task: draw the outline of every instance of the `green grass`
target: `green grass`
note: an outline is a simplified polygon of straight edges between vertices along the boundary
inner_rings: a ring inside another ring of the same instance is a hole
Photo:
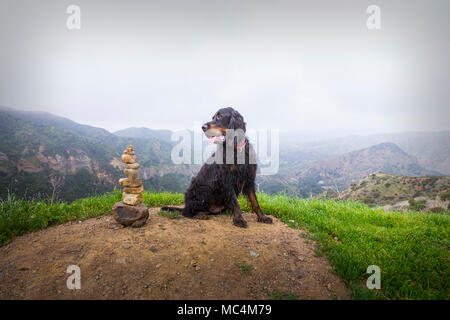
[[[449,287],[450,277],[450,256],[449,243],[450,219],[448,211],[438,214],[414,212],[386,212],[382,209],[369,207],[364,204],[351,201],[338,201],[294,198],[283,195],[273,195],[259,194],[258,198],[263,211],[280,219],[294,228],[303,228],[308,230],[308,237],[316,241],[318,246],[317,252],[326,256],[334,267],[336,272],[351,287],[355,299],[450,299]],[[0,203],[0,245],[6,244],[15,236],[45,228],[51,225],[109,214],[114,203],[120,200],[121,196],[119,190],[100,196],[77,200],[69,204],[62,202],[54,203],[43,201],[25,201],[12,197]],[[183,204],[183,194],[143,192],[143,200],[147,207]],[[366,271],[369,265],[378,265],[381,270],[381,290],[368,290],[364,285],[369,275]],[[251,271],[251,266],[237,264],[243,275]],[[249,204],[245,199],[239,198],[242,210],[250,210]]]
[[[252,269],[251,265],[244,263],[240,263],[242,264],[235,263],[235,266],[239,268],[241,273],[245,275],[251,275],[251,271]]]
[[[161,210],[158,214],[158,215],[166,217],[170,219],[177,219],[182,217],[178,211],[173,211]]]
[[[38,201],[28,201],[11,196],[6,200],[0,202],[0,246],[6,244],[15,236],[45,228],[51,225],[59,224],[75,220],[83,220],[89,218],[97,217],[111,213],[111,208],[116,202],[121,201],[121,192],[117,189],[116,191],[99,196],[76,200],[70,204],[64,202]],[[149,207],[180,204],[184,201],[183,194],[161,193],[151,193],[143,192],[143,202]]]
[[[450,218],[448,212],[440,214],[413,212],[387,212],[379,208],[371,208],[364,204],[350,201],[338,201],[294,198],[282,195],[269,196],[265,194],[258,194],[259,203],[265,213],[275,216],[285,222],[293,220],[302,228],[307,229],[320,246],[320,252],[325,254],[334,267],[336,272],[346,281],[353,290],[354,298],[358,299],[377,298],[402,299],[450,299],[449,287],[450,281],[450,263],[449,244]],[[378,265],[381,270],[381,292],[366,289],[364,285],[368,275],[366,271],[369,265]],[[239,199],[243,210],[250,210],[249,203],[243,199]]]
[[[296,296],[293,294],[289,292],[275,290],[272,292],[268,292],[268,299],[271,300],[298,300]]]

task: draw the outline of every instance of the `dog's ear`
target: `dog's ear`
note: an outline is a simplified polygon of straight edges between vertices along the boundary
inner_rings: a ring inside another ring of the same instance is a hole
[[[228,128],[238,130],[236,129],[240,129],[244,131],[245,133],[246,129],[246,124],[242,116],[238,111],[234,110],[231,113],[230,124],[229,122]]]

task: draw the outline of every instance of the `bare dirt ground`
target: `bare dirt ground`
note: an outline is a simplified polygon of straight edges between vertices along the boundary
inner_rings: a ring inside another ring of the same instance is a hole
[[[232,218],[228,215],[214,215],[209,220],[173,219],[157,215],[159,208],[151,208],[148,223],[140,229],[124,228],[116,224],[112,216],[108,216],[63,224],[16,238],[9,244],[0,248],[0,299],[269,299],[276,292],[290,293],[298,299],[348,299],[352,296],[342,280],[332,272],[332,267],[325,258],[315,256],[314,243],[300,236],[305,231],[292,229],[275,218],[273,225],[256,222],[256,214],[243,213],[248,223],[247,230],[232,226]],[[69,265],[79,265],[81,272],[81,290],[69,290],[66,285],[67,278],[71,275],[66,272]]]

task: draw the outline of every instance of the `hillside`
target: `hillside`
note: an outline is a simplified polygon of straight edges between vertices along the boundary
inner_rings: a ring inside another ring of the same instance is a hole
[[[78,134],[82,136],[93,138],[107,138],[111,136],[111,135],[108,131],[104,129],[81,124],[75,122],[69,119],[62,117],[56,116],[52,114],[47,112],[37,111],[23,111],[5,107],[0,106],[0,114],[7,114],[12,117],[16,119],[20,119],[24,121],[30,122],[40,127],[53,127],[70,131]]]
[[[439,212],[445,210],[449,210],[450,200],[450,176],[411,177],[394,175],[382,173],[375,173],[368,176],[357,183],[352,185],[347,189],[338,195],[334,193],[335,197],[342,199],[351,199],[357,201],[361,201],[373,205],[383,206],[387,209],[393,210],[418,209],[424,211],[434,211]]]
[[[0,107],[0,198],[6,198],[9,192],[21,196],[44,198],[55,197],[71,201],[78,198],[113,190],[123,169],[119,157],[126,145],[133,144],[142,165],[140,173],[146,190],[183,192],[187,187],[193,174],[199,169],[199,165],[173,165],[170,159],[170,153],[174,142],[170,140],[171,130],[154,130],[146,128],[130,128],[119,131],[113,134],[103,129],[80,124],[73,121],[44,112],[28,112]],[[364,137],[351,137],[347,140],[337,139],[322,143],[318,142],[306,144],[300,149],[285,144],[285,138],[280,139],[282,146],[280,150],[280,169],[278,175],[268,176],[258,176],[257,181],[260,190],[273,194],[281,192],[308,197],[320,194],[325,190],[333,189],[341,191],[371,173],[380,171],[388,173],[411,176],[438,175],[442,166],[446,166],[449,157],[445,158],[449,144],[446,131],[441,133],[384,135]],[[407,148],[419,156],[411,155],[392,143],[384,143],[345,153],[340,153],[374,141],[392,138],[396,138]],[[438,159],[439,164],[435,161],[426,163],[428,169],[435,165],[439,170],[426,169],[420,164],[424,157]]]
[[[132,127],[114,132],[115,135],[122,137],[128,137],[146,139],[156,139],[167,142],[171,142],[171,137],[172,131],[168,130],[154,130],[147,128],[143,127],[139,128]]]
[[[318,156],[332,158],[342,154],[366,148],[380,143],[389,142],[396,144],[404,151],[417,159],[419,165],[424,168],[441,174],[450,175],[450,131],[443,131],[441,132],[415,132],[376,134],[364,136],[358,136],[356,135],[333,139],[306,143],[296,147],[297,150],[316,154]]]
[[[21,112],[11,109],[1,108],[0,116],[0,198],[6,198],[9,192],[19,196],[40,197],[48,198],[56,193],[60,198],[71,201],[78,198],[113,190],[121,176],[122,165],[120,156],[125,146],[132,143],[139,156],[139,161],[143,167],[140,171],[146,189],[181,191],[186,187],[192,174],[192,170],[185,166],[172,166],[170,159],[171,144],[155,138],[142,139],[138,138],[116,136],[103,129],[78,124],[70,120],[42,112]]]
[[[67,299],[273,299],[284,294],[299,299],[350,299],[350,291],[339,277],[331,272],[332,267],[326,259],[315,255],[314,245],[301,236],[303,232],[289,228],[277,219],[270,225],[257,223],[254,214],[244,213],[245,217],[251,224],[251,233],[233,226],[229,216],[223,215],[215,216],[207,221],[172,219],[158,215],[159,209],[152,208],[148,223],[138,230],[119,226],[110,216],[87,220],[81,223],[70,223],[19,238],[5,248],[0,248],[0,260],[0,268],[5,274],[0,285],[0,299],[38,299],[42,298]],[[66,290],[65,283],[67,276],[65,270],[75,259],[83,272],[82,290]],[[257,252],[258,257],[251,256],[250,252]],[[30,241],[34,246],[27,246]]]
[[[387,173],[395,173],[400,175],[413,176],[419,176],[429,174],[432,172],[421,167],[414,158],[406,153],[393,143],[383,143],[367,148],[347,153],[331,159],[320,160],[301,171],[297,175],[299,179],[316,179],[318,182],[322,180],[324,186],[331,186],[336,185],[339,187],[358,181],[365,176],[373,172],[380,171]]]
[[[351,183],[355,183],[369,174],[380,171],[388,173],[410,176],[422,176],[434,173],[425,169],[420,166],[415,158],[407,154],[396,145],[392,143],[382,143],[371,147],[343,154],[336,157],[317,160],[303,160],[290,162],[283,166],[280,166],[280,173],[274,176],[262,177],[261,187],[265,192],[267,187],[278,183],[292,194],[298,193],[305,197],[322,193],[325,190],[331,189],[341,191],[348,187]]]
[[[183,204],[183,194],[143,192],[143,201],[149,208],[150,218],[144,228],[123,228],[115,223],[110,214],[111,206],[122,198],[119,191],[96,197],[78,200],[70,204],[10,199],[0,202],[0,247],[0,298],[113,299],[135,298],[142,299],[293,299],[381,299],[448,299],[450,295],[447,279],[450,273],[448,262],[448,235],[450,228],[449,214],[422,214],[415,212],[389,212],[357,202],[291,198],[286,196],[257,194],[263,212],[274,217],[274,224],[263,224],[256,222],[256,214],[244,213],[249,225],[247,229],[233,227],[229,214],[213,215],[207,220],[194,220],[181,217],[176,213],[161,212],[156,206]],[[66,290],[66,267],[72,264],[78,264],[82,271],[82,290]],[[378,265],[382,271],[381,290],[368,290],[365,285],[368,275],[366,271],[369,265]],[[243,211],[248,212],[251,205],[241,197],[239,202]]]

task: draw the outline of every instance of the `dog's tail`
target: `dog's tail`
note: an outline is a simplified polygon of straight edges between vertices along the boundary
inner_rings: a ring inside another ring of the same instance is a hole
[[[161,210],[168,211],[177,211],[182,212],[183,210],[183,208],[175,207],[165,206],[161,208]]]

